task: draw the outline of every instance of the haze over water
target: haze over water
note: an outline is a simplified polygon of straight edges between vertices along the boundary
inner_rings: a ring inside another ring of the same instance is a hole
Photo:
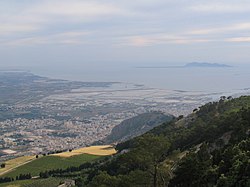
[[[52,69],[34,69],[31,71],[39,75],[69,80],[83,81],[106,82],[120,82],[127,83],[142,84],[148,87],[165,89],[172,90],[194,91],[215,92],[231,92],[236,93],[240,92],[244,89],[250,88],[250,68],[246,66],[237,67],[221,68],[151,68],[122,67],[121,67],[112,67],[98,68],[84,68]]]
[[[108,0],[104,1],[64,0],[23,1],[17,0],[8,1],[2,0],[0,4],[0,70],[5,67],[20,68],[42,76],[64,79],[86,81],[115,81],[142,84],[148,87],[178,90],[214,92],[236,92],[240,89],[249,88],[250,72],[249,62],[250,56],[250,15],[250,1],[242,0],[223,0],[219,1],[185,0],[177,1],[155,0],[144,0],[122,1]],[[231,65],[235,68],[156,68],[148,69],[135,67],[160,66],[180,66],[191,62],[198,62],[219,63]]]

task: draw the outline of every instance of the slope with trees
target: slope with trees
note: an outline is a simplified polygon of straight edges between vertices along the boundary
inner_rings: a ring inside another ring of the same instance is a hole
[[[177,119],[162,125],[141,136],[119,144],[117,146],[119,153],[116,157],[102,164],[90,173],[88,179],[84,183],[89,186],[172,186],[249,186],[249,170],[250,166],[249,163],[250,157],[249,148],[250,120],[250,97],[244,96],[236,99],[221,97],[220,101],[206,104],[185,118]],[[176,155],[173,160],[173,155]]]

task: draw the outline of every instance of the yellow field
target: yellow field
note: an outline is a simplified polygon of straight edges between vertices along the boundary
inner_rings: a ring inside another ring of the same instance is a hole
[[[104,156],[111,155],[116,153],[116,151],[112,146],[108,145],[105,145],[101,146],[93,146],[72,150],[72,152],[66,152],[50,155],[53,156],[58,156],[68,158],[66,157],[71,157],[76,155],[87,154],[100,156]],[[1,176],[19,167],[36,159],[36,156],[34,155],[32,156],[26,156],[20,157],[10,160],[6,161],[5,164],[6,164],[5,168],[0,168],[0,176]]]
[[[71,151],[73,152],[66,152],[55,154],[53,154],[53,156],[68,157],[69,157],[82,154],[89,154],[93,155],[104,156],[111,155],[116,153],[116,151],[112,146],[108,145],[104,145],[102,146],[92,146],[78,149],[74,150]]]
[[[35,156],[22,156],[24,157],[20,157],[10,160],[9,160],[5,162],[6,164],[5,168],[0,168],[0,176],[14,169],[31,161],[35,159]]]

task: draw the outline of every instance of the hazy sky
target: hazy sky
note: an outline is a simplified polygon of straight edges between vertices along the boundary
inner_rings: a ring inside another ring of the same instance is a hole
[[[248,64],[250,57],[250,0],[244,0],[120,0],[7,0],[0,0],[0,67],[54,67],[58,66],[65,67],[101,67],[125,65],[133,66],[144,65],[166,65],[181,64],[194,61],[202,61],[233,64],[242,63]]]

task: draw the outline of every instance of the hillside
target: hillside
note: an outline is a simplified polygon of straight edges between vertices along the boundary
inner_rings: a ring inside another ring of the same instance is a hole
[[[144,113],[129,119],[125,120],[121,123],[113,128],[111,134],[104,140],[107,144],[115,142],[119,142],[127,140],[140,135],[146,132],[163,123],[163,122],[167,122],[173,119],[173,115],[166,115],[161,112],[147,112],[149,113]]]
[[[181,186],[249,186],[250,182],[250,162],[249,146],[250,116],[250,97],[245,96],[235,99],[222,97],[219,102],[209,103],[196,110],[186,118],[176,119],[155,128],[149,132],[141,136],[117,145],[119,153],[116,158],[112,159],[93,171],[88,179],[85,183],[91,186]]]
[[[218,102],[208,103],[198,109],[194,109],[194,112],[185,118],[180,117],[156,127],[144,134],[124,142],[118,144],[116,148],[118,152],[116,155],[91,163],[87,163],[83,164],[79,167],[72,167],[60,170],[51,170],[40,174],[40,179],[49,177],[74,179],[77,186],[101,187],[159,187],[163,186],[176,187],[184,187],[188,186],[197,187],[232,187],[236,186],[243,187],[250,187],[250,96],[243,96],[237,99],[222,97]]]

